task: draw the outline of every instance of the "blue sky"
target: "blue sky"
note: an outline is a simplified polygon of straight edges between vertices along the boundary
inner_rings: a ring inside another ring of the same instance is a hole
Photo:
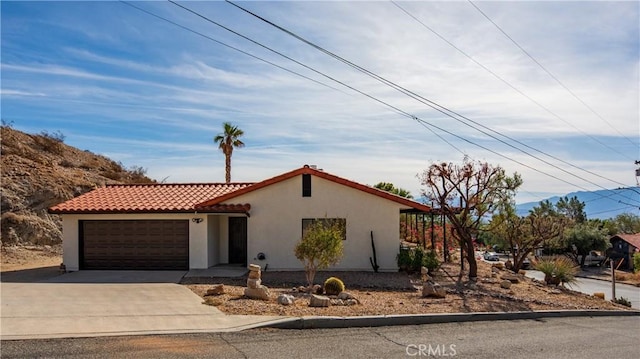
[[[324,84],[324,86],[228,48],[120,2],[2,2],[2,119],[29,133],[62,131],[70,145],[108,156],[129,166],[144,166],[152,178],[174,182],[224,182],[224,157],[211,140],[228,120],[244,130],[246,147],[233,152],[233,181],[257,181],[312,163],[334,174],[371,185],[381,181],[391,182],[418,195],[421,187],[416,175],[435,161],[461,162],[464,153],[477,160],[487,161],[523,175],[524,184],[516,200],[521,203],[576,191],[636,185],[634,160],[640,160],[639,2],[475,2],[476,6],[577,96],[578,100],[529,58],[468,2],[243,2],[238,4],[367,69],[498,132],[564,161],[544,157],[555,168],[466,126],[358,72],[224,2],[184,2],[180,4],[331,77],[467,140],[433,129],[451,145],[420,124],[375,101],[216,26],[168,2],[133,2],[136,6]]]

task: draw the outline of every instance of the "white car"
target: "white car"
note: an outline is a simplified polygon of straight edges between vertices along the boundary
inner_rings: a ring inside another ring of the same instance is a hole
[[[499,261],[499,257],[497,253],[493,252],[485,252],[483,256],[486,261]]]

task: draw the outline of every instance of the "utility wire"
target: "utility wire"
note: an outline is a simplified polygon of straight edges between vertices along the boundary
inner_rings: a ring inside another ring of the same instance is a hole
[[[270,61],[259,57],[231,45],[225,43],[202,33],[177,23],[167,18],[158,15],[124,0],[120,0],[120,2],[154,17],[167,22],[182,29],[205,38],[218,44],[233,50],[260,61],[268,64],[295,75],[325,87],[342,92],[341,90],[294,71],[286,68]]]
[[[517,140],[502,134],[464,116],[441,105],[423,97],[397,84],[345,59],[326,49],[260,16],[236,4],[231,1],[227,0],[230,4],[272,26],[301,41],[337,60],[342,62],[355,69],[387,85],[408,96],[413,98],[437,111],[482,133],[506,145],[540,161],[561,171],[605,190],[609,190],[603,186],[579,176],[511,144],[492,135],[460,119],[462,118],[499,135],[507,138],[526,147],[530,148],[549,157],[556,159],[566,164],[615,183],[626,185],[573,165],[558,158],[536,149]],[[631,199],[625,196],[620,196],[629,199]]]
[[[581,129],[566,120],[537,101],[496,73],[481,63],[434,30],[397,3],[392,0],[391,2],[402,11],[432,33],[483,69],[533,103],[554,117],[560,120],[589,138],[612,151],[617,153],[629,159],[630,157],[601,141],[595,137],[585,132]]]
[[[570,94],[590,111],[604,122],[606,123],[620,135],[630,143],[635,146],[637,146],[637,144],[623,134],[608,121],[591,107],[546,68],[507,33],[472,1],[468,0],[468,2],[490,22],[506,37],[518,48],[528,57]]]
[[[530,169],[534,171],[575,187],[588,191],[588,189],[545,172],[535,167],[509,157],[489,148],[481,145],[465,138],[451,131],[445,129],[432,123],[426,121],[395,106],[390,104],[341,81],[317,70],[284,54],[235,31],[203,15],[172,0],[167,0],[171,3],[205,20],[263,48],[298,64],[326,78],[350,89],[385,106],[390,108],[401,115],[439,130],[470,144],[481,148],[496,155]],[[444,109],[436,107],[431,107],[435,110],[451,118],[458,120]],[[240,7],[232,3],[235,6]]]

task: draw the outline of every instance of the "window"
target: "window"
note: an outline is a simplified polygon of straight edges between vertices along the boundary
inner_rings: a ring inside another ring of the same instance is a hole
[[[302,238],[306,233],[307,229],[313,224],[318,221],[322,222],[324,226],[338,225],[340,227],[342,234],[342,240],[346,240],[346,218],[315,218],[313,219],[302,219]]]
[[[311,175],[309,174],[303,174],[302,177],[302,196],[305,197],[311,197]]]

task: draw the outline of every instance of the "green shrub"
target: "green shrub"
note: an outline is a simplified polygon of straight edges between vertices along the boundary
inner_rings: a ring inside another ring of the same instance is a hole
[[[440,262],[435,251],[431,250],[432,251],[427,252],[424,257],[423,260],[423,266],[427,268],[429,273],[431,273],[438,269],[440,265]]]
[[[613,300],[611,300],[615,303],[620,304],[625,306],[630,307],[632,306],[631,302],[626,298],[622,297],[620,297]]]
[[[410,269],[413,271],[420,271],[420,270],[423,265],[424,254],[424,250],[419,245],[412,250],[413,254],[412,259],[412,263]]]
[[[330,295],[336,295],[345,290],[345,286],[343,282],[338,278],[334,277],[329,277],[324,283],[324,290],[325,294]]]
[[[634,272],[640,272],[640,252],[634,254],[633,258]]]
[[[303,262],[305,270],[305,274],[309,287],[313,286],[313,281],[318,270],[326,268],[339,262],[343,254],[343,234],[345,230],[343,225],[337,221],[330,223],[318,220],[311,224],[302,238],[295,246],[294,251],[296,258]]]
[[[534,267],[546,275],[544,279],[547,284],[568,284],[570,285],[576,282],[575,276],[578,271],[578,269],[571,260],[565,257],[560,257],[560,258],[540,260]]]
[[[413,263],[412,252],[409,248],[405,248],[401,247],[399,252],[397,256],[397,263],[400,271],[409,271]]]

